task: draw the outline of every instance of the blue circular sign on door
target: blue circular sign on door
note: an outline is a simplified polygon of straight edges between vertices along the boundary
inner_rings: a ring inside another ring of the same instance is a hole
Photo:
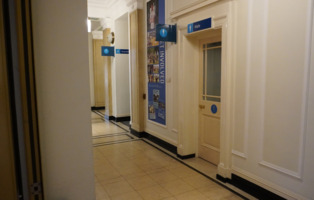
[[[105,55],[106,54],[110,53],[109,52],[109,51],[106,47],[104,50]]]
[[[211,112],[214,114],[216,114],[218,110],[217,106],[214,104],[211,106]]]
[[[164,38],[168,37],[167,36],[167,30],[164,28],[163,27],[160,31],[160,36]]]

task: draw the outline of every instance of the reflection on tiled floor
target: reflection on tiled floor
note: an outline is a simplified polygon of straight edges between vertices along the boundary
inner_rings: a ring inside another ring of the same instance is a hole
[[[103,121],[99,123],[92,123],[93,136],[96,136],[110,134],[120,133],[124,133],[127,131],[119,127],[108,121]]]
[[[133,140],[136,138],[130,134],[128,130],[130,128],[124,125],[120,125],[114,122],[110,122],[110,121],[104,119],[104,113],[99,111],[95,111],[91,113],[92,123],[92,138],[93,146],[97,146],[115,143],[118,142],[124,142],[129,140]]]
[[[94,145],[94,163],[96,187],[96,200],[135,200],[139,199],[150,200],[160,199],[167,200],[199,200],[206,199],[219,200],[231,200],[242,199],[235,194],[188,167],[172,157],[162,152],[146,142],[141,140],[125,140],[128,142],[114,143],[106,143],[109,141],[123,141],[128,138],[125,127],[118,123],[114,123],[106,121],[94,113],[92,113],[93,139],[93,144],[105,142],[106,144],[100,146]],[[208,163],[200,159],[197,158],[193,159],[188,159],[190,164],[205,169],[206,174],[211,174],[215,175],[216,171],[215,167],[208,167]]]
[[[123,141],[127,140],[132,139],[131,137],[126,134],[121,134],[117,135],[109,135],[105,136],[107,135],[100,137],[93,137],[93,143],[94,145],[98,144],[109,143],[107,142]]]

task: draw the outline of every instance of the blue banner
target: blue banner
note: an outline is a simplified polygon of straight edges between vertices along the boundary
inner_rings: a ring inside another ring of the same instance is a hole
[[[152,0],[147,3],[147,57],[148,89],[148,119],[163,125],[166,125],[166,71],[165,66],[166,60],[165,45],[165,41],[156,41],[156,28],[157,24],[165,24],[165,0]]]
[[[101,55],[104,56],[114,56],[114,47],[110,46],[102,46],[101,49]]]
[[[116,49],[116,54],[129,54],[129,49]]]
[[[212,19],[210,18],[209,18],[196,22],[189,24],[188,25],[188,33],[190,33],[202,30],[204,29],[211,28],[212,24]]]

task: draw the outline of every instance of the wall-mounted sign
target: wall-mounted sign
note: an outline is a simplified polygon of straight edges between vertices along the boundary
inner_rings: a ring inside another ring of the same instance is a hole
[[[147,2],[147,58],[148,92],[148,120],[164,125],[166,125],[166,68],[165,41],[157,41],[156,36],[156,28],[157,24],[165,24],[165,0],[151,0]],[[169,34],[169,32],[161,31],[162,37],[167,37]]]
[[[101,55],[104,56],[114,56],[114,47],[112,46],[102,46],[101,49]]]
[[[176,42],[176,29],[177,31],[176,25],[158,24],[157,23],[156,30],[156,41],[161,41]]]
[[[129,54],[129,49],[116,49],[116,54]]]
[[[196,22],[190,24],[189,23],[187,28],[188,33],[190,33],[198,31],[209,28],[213,27],[212,26],[212,18],[209,18]]]
[[[211,112],[214,114],[216,114],[218,110],[217,106],[214,104],[211,106]]]

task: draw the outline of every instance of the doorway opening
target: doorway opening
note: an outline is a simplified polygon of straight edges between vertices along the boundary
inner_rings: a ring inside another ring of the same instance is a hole
[[[122,14],[117,15],[116,13],[106,12],[106,14],[96,13],[97,9],[92,6],[96,5],[88,4],[89,10],[88,16],[90,23],[89,43],[90,75],[91,104],[92,112],[93,141],[99,138],[99,128],[95,123],[99,122],[97,115],[103,119],[103,123],[107,122],[114,123],[122,127],[124,131],[129,131],[130,127],[131,105],[130,79],[129,50],[129,14],[127,11]],[[102,48],[106,50],[106,46],[112,49],[112,53],[108,54],[102,52]],[[119,5],[120,4],[110,4],[106,9],[110,10]],[[124,137],[115,137],[113,138],[120,138],[127,139]]]

